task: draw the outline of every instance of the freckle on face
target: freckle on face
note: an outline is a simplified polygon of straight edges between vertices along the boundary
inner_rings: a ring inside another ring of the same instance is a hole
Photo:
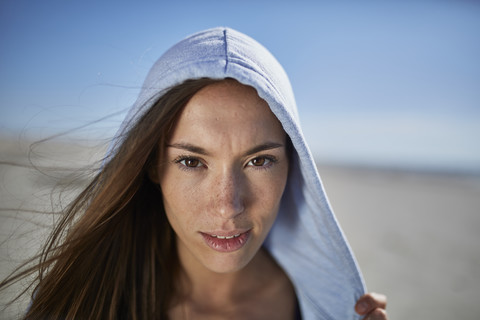
[[[288,159],[285,148],[286,136],[281,125],[269,108],[265,101],[261,99],[253,88],[242,85],[235,81],[229,80],[205,87],[193,96],[180,115],[170,137],[161,162],[165,164],[159,172],[158,180],[161,186],[166,215],[177,236],[178,252],[183,265],[195,265],[217,272],[232,272],[240,269],[250,262],[261,246],[276,217],[287,178],[288,168]],[[239,244],[234,241],[244,241],[239,248],[230,246],[219,240],[206,241],[205,234],[229,237],[240,234],[247,234],[242,238],[226,239],[233,246]],[[181,162],[174,160],[185,156],[199,160],[200,166],[187,167]],[[249,155],[248,151],[256,147],[265,145],[274,146]],[[217,242],[224,245],[228,252],[222,252],[214,249]],[[267,160],[261,156],[269,155],[271,160]]]

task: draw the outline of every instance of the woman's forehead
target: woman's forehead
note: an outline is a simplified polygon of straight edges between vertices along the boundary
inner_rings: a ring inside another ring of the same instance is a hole
[[[241,84],[237,81],[228,79],[214,84],[209,85],[202,89],[193,96],[187,104],[180,116],[187,117],[211,118],[218,119],[225,115],[234,115],[239,121],[246,120],[251,120],[257,118],[274,122],[279,121],[271,111],[266,101],[259,97],[256,90],[252,87]]]
[[[220,143],[231,144],[240,143],[244,144],[253,143],[263,143],[268,140],[284,141],[285,134],[279,121],[271,111],[267,103],[259,97],[255,89],[236,82],[227,80],[205,87],[192,97],[179,116],[169,141],[180,140],[196,141],[200,143],[206,143],[215,139]]]

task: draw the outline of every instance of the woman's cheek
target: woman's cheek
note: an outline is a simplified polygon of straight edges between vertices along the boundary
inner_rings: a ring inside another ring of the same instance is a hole
[[[168,203],[169,212],[166,213],[168,215],[176,220],[185,221],[201,217],[201,213],[203,209],[205,198],[202,192],[203,188],[203,183],[195,178],[182,176],[186,173],[183,173],[175,175],[170,175],[169,179],[165,181],[166,187],[166,191],[164,195],[164,202]]]

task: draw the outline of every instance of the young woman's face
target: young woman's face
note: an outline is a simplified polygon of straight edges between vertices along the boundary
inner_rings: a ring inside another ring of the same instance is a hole
[[[288,174],[288,158],[286,150],[286,135],[279,122],[270,110],[266,102],[259,97],[253,88],[228,80],[206,87],[193,96],[179,117],[159,162],[158,173],[154,173],[152,179],[160,184],[166,213],[169,221],[177,236],[178,252],[183,264],[202,266],[212,271],[223,273],[236,271],[244,267],[255,256],[265,239],[276,217]]]

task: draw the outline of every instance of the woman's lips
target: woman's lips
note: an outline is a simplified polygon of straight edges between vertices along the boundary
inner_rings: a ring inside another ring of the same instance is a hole
[[[243,247],[248,240],[250,235],[250,230],[244,232],[237,232],[239,233],[234,232],[227,234],[224,233],[223,235],[212,233],[213,234],[201,232],[201,236],[202,235],[207,245],[211,248],[219,252],[232,252],[238,250]]]

